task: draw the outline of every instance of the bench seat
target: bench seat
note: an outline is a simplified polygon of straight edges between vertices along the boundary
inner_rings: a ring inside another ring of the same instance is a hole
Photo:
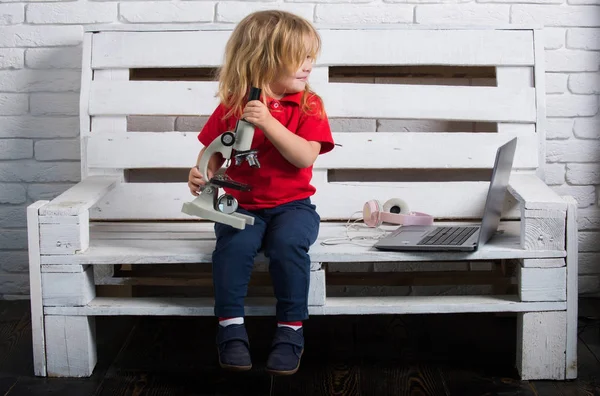
[[[42,266],[63,265],[112,264],[118,262],[124,264],[163,264],[210,263],[215,240],[213,225],[209,223],[194,224],[176,223],[91,223],[90,228],[90,244],[88,249],[81,253],[70,255],[44,255],[41,259]],[[486,260],[538,258],[561,258],[566,256],[566,250],[525,250],[520,247],[520,221],[502,221],[499,229],[499,233],[475,252],[399,252],[381,251],[372,247],[360,246],[348,243],[324,246],[320,244],[321,240],[345,236],[346,223],[322,223],[318,240],[310,249],[312,262],[373,262]],[[264,262],[264,256],[260,255],[256,260]],[[392,225],[385,229],[395,229]],[[369,235],[368,231],[359,235]],[[452,222],[442,224],[458,224]]]

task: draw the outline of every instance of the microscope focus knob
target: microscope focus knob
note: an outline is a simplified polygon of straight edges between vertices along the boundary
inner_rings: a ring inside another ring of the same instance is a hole
[[[230,132],[224,132],[221,136],[221,142],[223,145],[228,147],[233,145],[235,141],[235,137],[234,133]]]

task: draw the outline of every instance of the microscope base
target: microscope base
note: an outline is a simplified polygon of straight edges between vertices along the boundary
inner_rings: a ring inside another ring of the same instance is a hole
[[[182,212],[192,216],[196,216],[202,218],[229,225],[238,229],[244,229],[246,224],[254,225],[254,217],[238,213],[226,214],[215,210],[212,203],[212,199],[207,199],[201,195],[191,202],[183,203]]]

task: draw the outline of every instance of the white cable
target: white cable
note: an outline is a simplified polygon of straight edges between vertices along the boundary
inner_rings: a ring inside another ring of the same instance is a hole
[[[385,231],[379,226],[372,228],[365,225],[359,226],[356,222],[364,220],[361,218],[357,218],[350,224],[351,217],[358,213],[362,213],[362,211],[357,211],[352,213],[345,226],[345,237],[331,238],[326,239],[320,242],[321,246],[342,244],[347,243],[367,247],[371,247],[374,243],[376,241],[386,236],[391,231]],[[375,235],[365,235],[351,236],[350,231],[375,233]],[[355,241],[372,241],[368,243],[361,243]]]

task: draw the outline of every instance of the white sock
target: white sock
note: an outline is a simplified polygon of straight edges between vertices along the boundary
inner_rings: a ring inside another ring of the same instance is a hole
[[[242,317],[236,317],[232,318],[224,319],[219,319],[219,325],[224,327],[235,324],[243,324],[244,322],[244,318]]]

